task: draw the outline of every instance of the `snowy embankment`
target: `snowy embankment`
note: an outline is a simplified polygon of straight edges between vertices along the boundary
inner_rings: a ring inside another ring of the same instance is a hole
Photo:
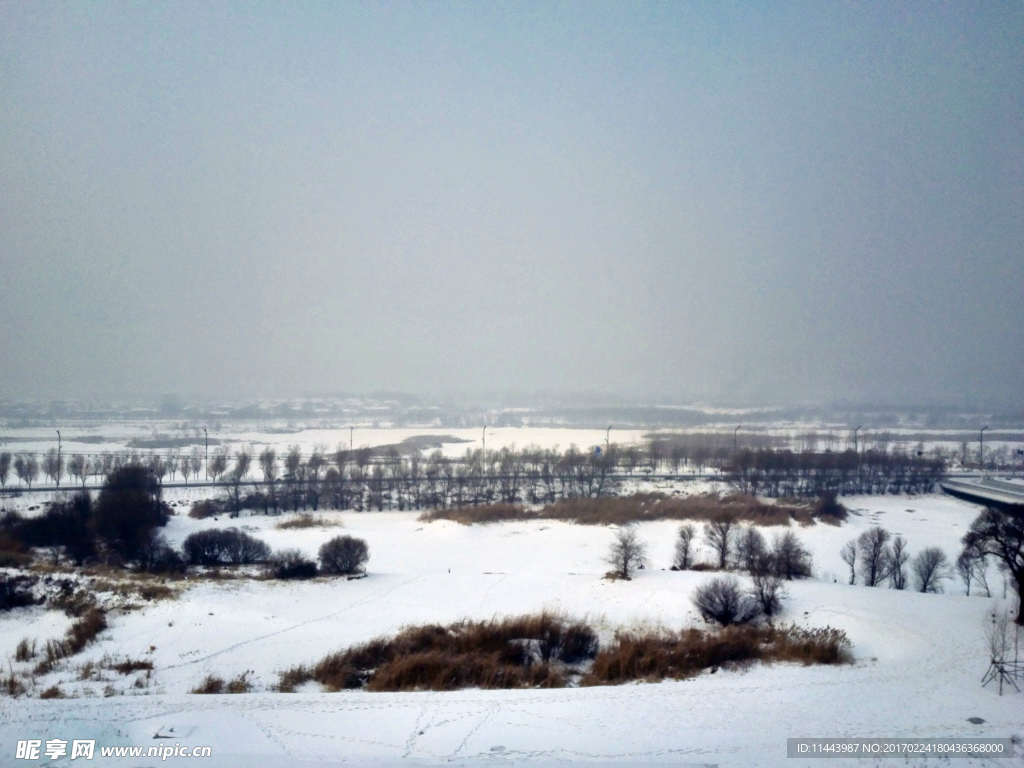
[[[508,615],[552,609],[591,619],[607,637],[618,627],[641,624],[680,627],[699,622],[689,596],[710,574],[669,571],[677,523],[647,523],[638,529],[649,546],[651,565],[630,582],[602,580],[610,529],[544,521],[467,527],[451,522],[418,523],[415,513],[323,513],[343,519],[345,528],[277,530],[278,518],[259,517],[197,521],[178,514],[166,529],[172,544],[201,528],[239,526],[278,548],[298,547],[313,556],[322,542],[342,532],[365,539],[370,547],[369,577],[359,580],[318,579],[310,582],[208,581],[196,583],[178,598],[110,617],[110,629],[72,661],[72,667],[107,655],[152,661],[154,670],[147,688],[134,689],[131,676],[115,682],[118,695],[103,699],[105,682],[74,682],[74,671],[54,672],[44,680],[82,698],[54,700],[0,698],[0,741],[6,753],[12,740],[28,738],[94,738],[105,744],[152,744],[163,742],[213,746],[213,765],[331,765],[349,760],[383,765],[446,761],[500,764],[590,760],[643,764],[783,765],[788,736],[886,736],[927,737],[1024,735],[1024,695],[979,686],[987,665],[982,626],[995,606],[1008,604],[994,567],[989,579],[996,598],[966,597],[960,584],[949,580],[942,596],[847,585],[840,546],[876,522],[906,537],[912,551],[939,545],[955,560],[960,540],[979,508],[942,496],[920,497],[860,497],[843,500],[853,512],[848,524],[794,529],[814,555],[815,578],[789,584],[782,621],[844,629],[852,640],[856,664],[841,667],[763,666],[705,674],[688,681],[590,688],[439,693],[320,693],[309,687],[296,694],[273,693],[277,671],[410,624]],[[69,621],[60,613],[21,608],[0,621],[0,652],[7,659],[22,636],[44,640],[62,633]],[[210,672],[228,679],[251,669],[256,693],[205,697],[187,693]],[[1021,765],[1020,758],[991,765]]]

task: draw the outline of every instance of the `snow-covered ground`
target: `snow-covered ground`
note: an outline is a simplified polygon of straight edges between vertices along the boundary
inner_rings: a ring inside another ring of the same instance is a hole
[[[709,574],[669,571],[677,523],[642,524],[638,532],[649,545],[651,565],[630,582],[602,580],[611,529],[546,521],[466,527],[452,522],[421,523],[415,513],[321,513],[341,521],[344,528],[279,530],[280,518],[253,517],[197,521],[178,513],[166,528],[173,544],[199,528],[239,526],[276,548],[298,547],[312,556],[324,540],[343,532],[366,539],[371,553],[368,578],[352,581],[329,579],[288,583],[249,580],[199,581],[178,597],[110,616],[111,628],[63,669],[38,680],[38,690],[58,682],[71,699],[0,698],[0,765],[8,765],[13,740],[29,738],[95,738],[102,744],[184,743],[213,746],[211,765],[455,764],[538,765],[567,761],[655,764],[782,765],[788,736],[1024,737],[1024,694],[979,685],[987,665],[982,629],[994,608],[1010,605],[994,567],[989,578],[995,598],[965,597],[962,585],[950,579],[941,595],[847,585],[841,544],[876,523],[907,537],[912,551],[939,545],[953,558],[978,507],[934,494],[917,497],[854,497],[843,500],[852,512],[848,524],[794,529],[814,554],[815,578],[788,585],[783,621],[845,629],[853,643],[857,663],[845,667],[758,666],[676,682],[576,689],[435,693],[271,692],[278,671],[413,623],[455,621],[553,609],[592,619],[607,636],[618,627],[642,624],[681,627],[699,622],[689,595]],[[0,618],[0,658],[10,658],[21,638],[57,638],[71,621],[57,612],[30,607]],[[72,667],[107,656],[151,660],[155,671],[145,688],[132,687],[141,674],[81,682]],[[229,679],[249,670],[255,693],[204,697],[187,693],[209,673]],[[1024,764],[1019,758],[991,765]]]

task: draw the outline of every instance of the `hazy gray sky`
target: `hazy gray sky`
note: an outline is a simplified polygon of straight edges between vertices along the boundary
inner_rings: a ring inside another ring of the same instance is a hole
[[[0,7],[0,398],[282,395],[335,391],[592,390],[658,399],[759,400],[1017,401],[1024,399],[1024,2],[977,3],[323,3],[3,3]]]

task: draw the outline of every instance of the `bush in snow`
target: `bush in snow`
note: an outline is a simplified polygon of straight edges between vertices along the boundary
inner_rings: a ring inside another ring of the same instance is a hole
[[[759,617],[762,611],[760,603],[755,599],[742,593],[737,578],[730,576],[713,578],[697,588],[693,596],[693,602],[705,620],[715,622],[725,626],[750,623]]]
[[[333,538],[322,545],[319,550],[320,571],[327,574],[348,575],[356,574],[364,570],[369,557],[368,546],[365,541],[347,535]]]
[[[273,578],[283,580],[304,579],[310,579],[317,575],[317,564],[307,558],[299,549],[276,551],[267,562],[267,574]]]
[[[211,529],[196,532],[188,536],[183,543],[182,547],[185,559],[193,565],[251,564],[265,561],[270,555],[270,547],[265,543],[236,529],[232,528],[227,530]]]

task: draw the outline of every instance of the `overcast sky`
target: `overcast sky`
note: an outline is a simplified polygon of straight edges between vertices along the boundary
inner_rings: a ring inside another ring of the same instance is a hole
[[[1024,1],[978,3],[350,3],[0,3],[0,398],[284,396],[323,392],[605,391],[646,399],[789,403],[830,400],[1019,404],[1024,395]]]

